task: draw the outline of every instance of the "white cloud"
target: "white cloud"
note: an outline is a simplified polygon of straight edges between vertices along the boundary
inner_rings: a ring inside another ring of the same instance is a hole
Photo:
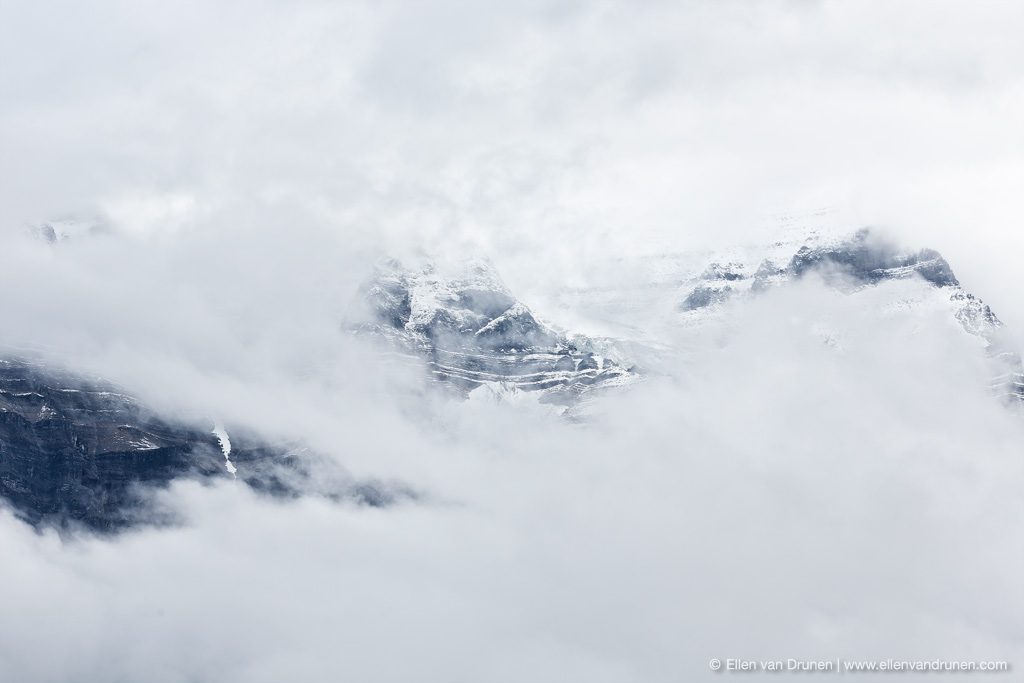
[[[0,6],[0,219],[10,228],[0,250],[0,343],[40,346],[56,361],[119,381],[160,409],[306,439],[360,476],[398,477],[429,496],[388,510],[364,509],[308,498],[287,504],[265,500],[236,485],[175,485],[163,498],[190,521],[180,528],[62,541],[0,516],[0,671],[25,681],[532,680],[571,681],[700,680],[710,657],[818,656],[1024,659],[1021,647],[1021,422],[983,393],[988,376],[979,350],[945,317],[880,312],[891,288],[849,298],[808,282],[732,308],[729,325],[685,341],[686,354],[666,361],[664,377],[605,398],[589,427],[568,424],[531,404],[451,403],[416,392],[417,379],[368,355],[339,330],[367,264],[377,254],[488,252],[518,295],[543,301],[557,287],[596,280],[615,285],[610,258],[764,235],[764,214],[833,204],[840,222],[887,224],[911,244],[943,249],[960,278],[1023,335],[1018,303],[1024,98],[1020,8],[1004,3],[506,3],[184,3],[41,3]],[[23,223],[75,214],[102,214],[118,233],[48,246],[24,238]],[[822,343],[822,329],[843,339],[840,349]]]
[[[984,392],[986,369],[975,343],[939,312],[910,315],[878,305],[924,285],[903,283],[849,297],[808,282],[734,308],[728,327],[666,368],[670,376],[605,398],[589,427],[574,425],[524,404],[430,402],[399,408],[389,396],[364,392],[366,365],[353,368],[317,417],[300,425],[309,437],[339,437],[327,418],[344,424],[344,436],[330,453],[363,474],[399,475],[428,498],[387,509],[363,509],[310,498],[286,504],[260,499],[239,485],[176,485],[163,499],[188,520],[183,528],[135,531],[118,538],[61,541],[2,518],[7,558],[0,570],[8,618],[0,620],[0,661],[21,680],[280,680],[334,680],[340,675],[367,680],[700,680],[710,657],[855,657],[1019,659],[1021,553],[1014,532],[1023,523],[1017,493],[1024,481],[1019,452],[1023,424]],[[823,326],[843,338],[841,351],[822,342]],[[311,397],[308,385],[280,386],[288,396]],[[262,397],[247,399],[257,413]]]

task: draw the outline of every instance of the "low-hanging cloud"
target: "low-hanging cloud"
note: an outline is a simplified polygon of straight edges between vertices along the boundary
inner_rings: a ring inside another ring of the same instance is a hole
[[[104,537],[39,532],[0,512],[0,678],[22,681],[676,681],[709,678],[709,658],[859,658],[1024,660],[1021,419],[985,392],[991,375],[982,348],[940,308],[890,306],[922,295],[925,284],[908,280],[845,295],[813,278],[728,305],[723,319],[696,330],[677,329],[661,309],[636,312],[662,336],[643,382],[601,396],[578,425],[525,394],[499,403],[480,393],[458,402],[427,389],[419,369],[383,358],[345,326],[360,314],[359,288],[376,258],[492,256],[511,289],[547,320],[585,323],[585,312],[544,307],[563,287],[622,286],[636,257],[713,243],[772,238],[780,223],[763,215],[834,204],[838,221],[891,224],[910,246],[940,248],[967,288],[985,298],[1022,341],[1019,270],[1024,100],[1020,9],[1005,3],[644,3],[266,3],[0,3],[0,344],[80,373],[104,376],[167,415],[207,426],[214,421],[306,444],[358,477],[399,481],[421,495],[379,510],[311,495],[287,502],[260,496],[238,482],[180,482],[152,495],[183,524]],[[24,227],[68,215],[97,219],[108,232],[46,245]]]
[[[586,425],[572,424],[528,401],[499,404],[484,399],[425,401],[416,407],[362,391],[365,377],[334,388],[346,435],[333,455],[396,472],[430,497],[377,510],[313,498],[286,503],[260,497],[233,481],[210,486],[184,482],[159,495],[186,520],[181,528],[137,530],[111,540],[85,537],[64,541],[3,516],[5,613],[21,616],[0,620],[0,662],[19,680],[273,681],[286,677],[307,680],[568,680],[609,681],[701,679],[711,657],[969,659],[1017,661],[1021,655],[1020,575],[1024,560],[1014,536],[1023,522],[1018,493],[1024,481],[1021,420],[985,392],[988,368],[975,342],[939,311],[911,314],[879,304],[919,293],[924,283],[900,282],[848,296],[810,280],[734,305],[721,329],[664,366],[660,377],[602,398]],[[377,423],[345,420],[344,409],[372,401]],[[389,421],[405,430],[380,430]]]

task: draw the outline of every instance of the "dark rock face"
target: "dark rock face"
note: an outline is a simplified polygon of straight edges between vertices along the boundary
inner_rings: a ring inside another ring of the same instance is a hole
[[[167,424],[145,410],[136,401],[109,388],[47,373],[25,361],[0,360],[0,494],[31,522],[67,518],[98,528],[110,529],[128,521],[128,508],[138,484],[161,483],[190,472],[203,476],[226,475],[224,457],[214,436]]]
[[[358,331],[387,338],[404,351],[426,360],[431,378],[464,393],[492,381],[510,384],[521,390],[545,392],[545,399],[568,405],[593,388],[626,381],[635,374],[599,352],[593,340],[580,337],[569,338],[544,324],[508,291],[488,262],[468,262],[455,276],[442,276],[430,267],[418,270],[405,269],[394,260],[382,264],[364,292],[376,319]]]
[[[114,531],[140,523],[164,523],[172,520],[152,507],[145,488],[163,486],[180,477],[207,479],[233,477],[219,439],[211,432],[162,419],[132,397],[105,383],[88,381],[23,360],[0,359],[0,497],[8,502],[19,516],[32,524],[62,527],[75,523],[97,531]],[[370,505],[383,505],[412,493],[387,484],[354,481],[328,461],[287,445],[273,445],[239,432],[231,434],[230,460],[241,483],[273,496],[293,496],[310,493],[336,499],[344,498]]]

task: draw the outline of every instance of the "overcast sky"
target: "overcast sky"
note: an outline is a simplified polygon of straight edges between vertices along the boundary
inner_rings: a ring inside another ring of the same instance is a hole
[[[68,215],[101,216],[127,230],[160,232],[241,225],[250,230],[285,230],[297,223],[311,223],[391,249],[434,240],[527,258],[570,259],[588,244],[633,251],[743,235],[768,216],[831,207],[852,224],[885,224],[938,248],[959,251],[967,274],[992,291],[1000,283],[986,272],[1015,266],[1009,255],[1023,249],[1020,234],[1024,101],[1024,8],[1013,2],[539,2],[196,2],[43,2],[2,2],[0,65],[0,218],[10,226]]]
[[[0,661],[20,681],[615,681],[700,681],[710,657],[984,657],[1024,663],[1021,420],[985,394],[988,376],[979,348],[945,317],[894,315],[885,303],[921,295],[914,281],[846,297],[811,280],[734,307],[729,324],[664,360],[663,378],[606,399],[593,429],[567,424],[536,403],[447,402],[418,392],[418,379],[345,344],[339,330],[370,257],[488,254],[516,295],[534,301],[595,276],[595,264],[697,246],[773,239],[783,215],[848,227],[882,225],[912,248],[938,247],[967,287],[991,304],[1024,347],[1024,230],[1024,4],[1013,2],[202,2],[0,2],[0,309],[0,343],[46,347],[57,361],[114,378],[167,414],[220,418],[305,441],[360,476],[396,478],[427,494],[425,502],[372,511],[310,497],[287,504],[265,500],[239,486],[184,483],[160,495],[188,521],[180,529],[141,529],[118,538],[61,540],[0,513]],[[102,221],[116,236],[49,246],[25,238],[25,226],[69,216]],[[846,346],[837,355],[807,331],[818,324],[839,331]]]

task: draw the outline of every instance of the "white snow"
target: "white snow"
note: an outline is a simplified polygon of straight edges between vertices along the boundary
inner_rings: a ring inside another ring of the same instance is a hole
[[[230,438],[225,429],[220,423],[216,423],[213,428],[212,433],[218,440],[225,459],[225,465],[228,472],[235,476],[237,471],[236,467],[232,462],[230,458],[231,446]]]
[[[503,313],[476,331],[475,336],[486,335],[508,321],[531,314],[528,308],[520,302],[516,302]]]

